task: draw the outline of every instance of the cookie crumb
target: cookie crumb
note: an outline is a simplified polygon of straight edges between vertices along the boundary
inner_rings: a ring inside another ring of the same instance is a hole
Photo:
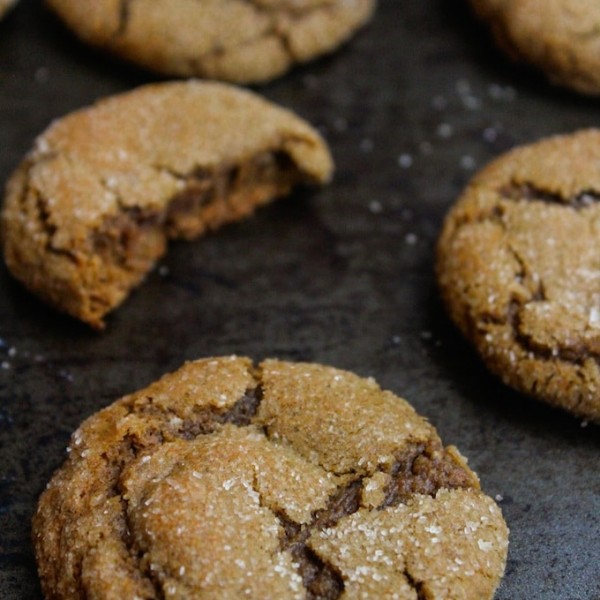
[[[35,70],[34,75],[34,79],[36,83],[43,84],[48,82],[50,78],[50,73],[48,67],[40,67]]]
[[[499,101],[505,101],[510,102],[515,100],[517,95],[515,88],[508,86],[504,86],[494,83],[488,87],[488,93],[490,97],[494,100]]]
[[[437,126],[436,132],[437,136],[443,139],[449,139],[454,134],[454,129],[452,125],[448,123],[442,123]]]
[[[347,130],[348,126],[348,122],[346,118],[342,117],[339,117],[335,119],[334,124],[334,129],[339,132],[344,132]]]
[[[369,203],[369,210],[374,214],[379,214],[383,211],[383,207],[381,203],[381,202],[374,200]]]
[[[464,107],[468,110],[473,111],[481,109],[482,104],[481,100],[477,97],[473,95],[468,95],[461,98],[461,101]]]
[[[398,164],[401,168],[406,169],[410,168],[413,164],[413,158],[411,154],[407,153],[403,153],[399,155],[398,160]]]
[[[458,95],[461,96],[469,95],[471,92],[471,86],[468,80],[464,79],[458,79],[455,85],[455,89]]]
[[[498,137],[498,132],[496,128],[492,126],[491,126],[484,128],[482,135],[483,139],[487,142],[492,143],[496,141]]]
[[[433,150],[433,146],[431,142],[425,140],[419,143],[419,149],[420,153],[424,155],[428,155],[432,154]]]
[[[365,153],[369,153],[373,151],[374,147],[374,145],[373,141],[369,138],[364,138],[360,143],[360,147],[361,151]]]
[[[460,160],[460,167],[465,170],[472,170],[476,167],[476,163],[474,158],[472,156],[468,155],[463,155]]]
[[[448,105],[448,102],[446,98],[442,95],[437,95],[432,99],[431,104],[432,108],[436,110],[441,111],[445,109]]]

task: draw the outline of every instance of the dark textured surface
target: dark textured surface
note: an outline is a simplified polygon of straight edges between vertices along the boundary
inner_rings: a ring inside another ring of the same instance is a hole
[[[29,536],[30,520],[37,497],[55,468],[62,463],[69,434],[85,417],[124,394],[141,387],[190,358],[231,353],[319,361],[368,375],[407,399],[437,427],[444,442],[457,444],[480,476],[486,493],[504,497],[500,503],[512,533],[506,575],[496,597],[502,600],[526,599],[597,600],[600,596],[600,430],[506,389],[487,372],[441,311],[433,276],[433,247],[444,213],[474,170],[514,144],[600,122],[600,102],[553,89],[535,74],[512,67],[496,52],[462,6],[446,0],[382,0],[374,23],[340,52],[260,89],[266,96],[292,108],[321,128],[330,143],[339,168],[333,185],[319,192],[302,192],[260,211],[255,217],[196,242],[176,244],[148,280],[108,321],[108,330],[100,335],[48,309],[20,288],[0,266],[0,595],[7,600],[40,598]],[[4,181],[49,121],[97,98],[158,79],[151,74],[115,62],[78,44],[35,0],[23,0],[0,26],[0,178]]]

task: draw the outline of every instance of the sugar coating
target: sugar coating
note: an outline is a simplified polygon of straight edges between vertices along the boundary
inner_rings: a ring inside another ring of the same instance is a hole
[[[202,77],[244,83],[267,81],[282,74],[295,64],[308,61],[320,55],[334,50],[370,19],[375,7],[375,0],[202,0],[156,0],[152,2],[99,0],[85,2],[69,0],[47,0],[48,4],[81,39],[146,67],[169,75]]]
[[[322,137],[304,120],[250,92],[226,84],[193,81],[147,85],[128,93],[114,96],[59,119],[43,132],[8,183],[1,221],[5,259],[11,272],[33,291],[58,308],[100,329],[104,315],[121,303],[132,288],[140,282],[166,250],[169,238],[191,239],[224,224],[245,217],[261,205],[287,193],[298,183],[323,184],[331,178],[333,164]]]
[[[72,436],[68,458],[42,495],[33,524],[33,538],[44,593],[51,598],[284,598],[393,597],[415,600],[422,589],[432,598],[491,599],[504,569],[508,533],[498,507],[479,490],[478,480],[455,449],[443,447],[435,431],[400,398],[380,389],[374,381],[325,366],[267,360],[255,367],[248,358],[229,356],[191,362],[140,391],[125,397],[86,420]]]
[[[360,510],[352,515],[344,518],[334,527],[322,531],[309,539],[309,546],[336,563],[345,575],[347,596],[355,598],[416,598],[414,591],[415,585],[419,586],[420,597],[436,599],[463,598],[487,598],[494,587],[497,575],[497,565],[503,561],[507,548],[506,531],[497,527],[501,512],[492,499],[472,490],[453,490],[441,489],[434,497],[417,495],[404,504],[379,511]],[[465,594],[461,591],[465,588],[470,590]]]
[[[489,368],[511,386],[589,419],[600,421],[600,336],[598,325],[600,302],[600,264],[595,247],[600,231],[600,131],[584,130],[570,135],[553,137],[509,152],[478,173],[448,214],[439,240],[437,270],[441,291],[452,317],[467,337],[473,341]]]

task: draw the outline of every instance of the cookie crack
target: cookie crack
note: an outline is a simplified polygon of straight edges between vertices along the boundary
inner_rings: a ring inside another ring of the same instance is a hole
[[[274,9],[270,7],[263,5],[255,0],[241,0],[241,1],[254,7],[255,10],[268,16],[271,20],[271,24],[270,28],[266,34],[260,37],[267,37],[271,35],[279,40],[282,48],[292,61],[300,61],[301,57],[297,56],[292,44],[290,32],[295,26],[293,22],[297,22],[311,17],[315,14],[319,13],[323,14],[330,13],[334,14],[339,7],[339,2],[324,2],[317,6],[309,8],[297,8],[288,5]],[[288,25],[291,21],[292,25]]]
[[[66,249],[60,248],[54,245],[54,237],[59,228],[51,222],[51,214],[48,205],[48,199],[43,196],[44,195],[29,182],[29,173],[26,177],[26,182],[21,193],[20,205],[26,205],[26,198],[31,194],[34,198],[34,204],[36,216],[36,222],[40,225],[41,232],[44,237],[44,251],[57,256],[61,256],[76,264],[78,262],[77,257],[74,253]],[[30,168],[34,167],[33,163]]]
[[[137,568],[136,571],[145,583],[149,586],[152,591],[152,600],[165,600],[166,597],[163,584],[160,579],[159,574],[155,566],[150,563],[146,556],[146,552],[139,546],[131,532],[132,530],[132,524],[129,515],[129,503],[125,497],[121,494],[120,499],[122,507],[122,513],[127,529],[127,533],[122,540],[129,555]]]
[[[502,199],[517,202],[527,201],[528,202],[540,202],[545,204],[562,206],[570,208],[577,211],[585,209],[600,202],[600,192],[593,189],[584,190],[570,197],[566,197],[559,193],[548,190],[529,182],[518,183],[513,181],[508,184],[499,188],[498,193]]]
[[[117,539],[121,542],[126,554],[131,562],[123,565],[147,592],[151,591],[153,600],[164,600],[165,596],[159,580],[149,567],[144,557],[144,552],[136,542],[132,532],[132,525],[129,518],[129,504],[123,489],[120,476],[126,466],[138,455],[140,450],[139,441],[133,436],[127,433],[119,445],[100,455],[100,459],[105,462],[109,475],[107,498],[117,498],[120,506],[120,511],[118,515],[121,521],[121,529],[118,522],[113,522]],[[87,592],[81,581],[81,576],[83,557],[79,566],[80,574],[79,579],[82,591],[81,598],[87,597]]]
[[[117,37],[121,36],[125,34],[129,24],[131,15],[131,6],[135,0],[120,0],[118,8],[118,24],[117,28],[113,34],[113,37]]]
[[[424,589],[424,582],[416,580],[407,567],[405,566],[403,573],[404,578],[409,585],[414,591],[418,600],[428,600],[428,596],[426,596]]]
[[[520,324],[521,324],[519,313],[521,309],[530,303],[522,304],[512,301],[518,308],[512,308],[510,312],[514,315],[512,316],[508,315],[506,322],[513,331],[513,338],[518,345],[527,353],[541,360],[550,361],[556,360],[569,363],[575,366],[582,367],[587,360],[593,360],[600,365],[600,353],[589,349],[584,342],[574,345],[569,348],[558,346],[550,348],[537,343],[529,336],[521,332]]]
[[[409,450],[404,450],[389,470],[390,480],[385,489],[384,500],[377,509],[382,509],[406,503],[411,497],[417,494],[434,497],[440,489],[466,489],[474,487],[476,483],[468,471],[455,461],[449,452],[439,440],[428,440],[427,442],[416,444]]]
[[[500,317],[489,314],[482,314],[481,323],[508,327],[511,333],[513,341],[526,354],[530,357],[542,361],[559,361],[568,363],[576,367],[582,367],[587,360],[593,360],[600,365],[600,353],[592,351],[583,343],[571,348],[559,347],[550,348],[536,343],[527,335],[521,332],[520,311],[530,304],[544,300],[543,284],[540,284],[540,291],[527,302],[521,302],[514,298],[510,301],[505,314]],[[582,375],[577,371],[576,372],[577,377]]]
[[[331,564],[309,547],[307,541],[316,532],[335,526],[341,518],[356,513],[360,507],[360,498],[363,477],[360,477],[338,488],[330,497],[326,507],[314,512],[312,519],[309,524],[303,525],[299,524],[290,519],[281,511],[273,511],[284,531],[284,536],[281,542],[281,550],[290,552],[295,562],[307,593],[307,598],[311,600],[334,600],[340,597],[345,587],[340,572]]]
[[[536,343],[521,331],[520,312],[531,304],[548,301],[543,280],[539,278],[535,289],[529,286],[529,298],[525,300],[513,295],[510,299],[504,315],[500,316],[484,313],[480,317],[482,323],[509,327],[514,342],[524,353],[543,361],[552,361],[557,360],[569,363],[575,366],[582,366],[589,358],[600,364],[600,352],[591,351],[584,342],[571,348],[557,347],[549,348]],[[560,194],[547,191],[530,183],[518,184],[512,182],[496,190],[502,199],[514,202],[541,202],[545,204],[561,206],[571,210],[581,211],[600,203],[600,192],[592,189],[583,191],[569,198],[565,198]],[[505,209],[497,203],[492,210],[474,219],[468,217],[457,224],[457,230],[466,225],[481,222],[492,222],[497,224],[506,232],[507,226],[503,219]],[[515,281],[522,285],[528,278],[533,281],[527,261],[509,241],[507,249],[519,267],[514,274]],[[470,317],[470,325],[473,330],[477,330],[477,323]]]
[[[551,348],[537,344],[527,335],[522,332],[520,315],[523,309],[532,304],[548,301],[544,283],[540,278],[535,289],[530,291],[530,298],[525,301],[513,296],[508,305],[505,315],[499,318],[488,314],[483,316],[484,322],[507,326],[511,331],[514,342],[526,353],[540,360],[549,361],[557,360],[570,363],[576,366],[582,366],[589,358],[600,364],[600,353],[590,350],[584,343],[568,348],[558,346]],[[519,266],[519,270],[515,274],[515,279],[518,283],[522,283],[529,273],[526,261],[514,247],[509,244],[509,251]]]
[[[307,8],[295,7],[288,4],[276,6],[276,8],[272,6],[266,5],[258,0],[238,0],[239,2],[252,7],[257,12],[268,15],[279,15],[283,14],[292,18],[301,18],[308,14],[315,12],[331,9],[335,6],[335,2],[331,1],[327,2],[323,2],[319,5],[311,8]]]
[[[225,409],[215,406],[193,406],[191,416],[182,419],[174,410],[156,405],[150,395],[142,400],[130,405],[128,414],[143,415],[151,415],[159,417],[159,428],[155,433],[156,439],[140,441],[140,449],[147,447],[152,447],[161,442],[167,437],[173,437],[189,441],[201,435],[207,435],[215,432],[223,425],[230,424],[240,427],[250,426],[262,400],[263,392],[261,381],[257,381],[255,387],[248,388],[240,398],[230,407]],[[150,435],[151,431],[145,434]]]
[[[230,51],[238,51],[269,38],[273,38],[279,41],[282,49],[291,61],[299,60],[294,51],[288,31],[291,27],[285,22],[300,21],[309,17],[316,13],[334,12],[337,8],[336,4],[331,2],[310,8],[296,8],[289,6],[275,8],[261,4],[255,0],[238,0],[239,2],[248,6],[257,14],[265,16],[269,21],[268,27],[257,35],[235,44],[224,46],[220,43],[216,44],[209,50],[190,60],[198,74],[204,71],[202,63],[212,58],[221,56]]]

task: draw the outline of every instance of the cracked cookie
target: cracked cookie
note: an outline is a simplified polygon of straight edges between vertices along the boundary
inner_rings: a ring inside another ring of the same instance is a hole
[[[33,524],[33,538],[43,588],[47,598],[295,598],[324,599],[370,597],[405,600],[457,598],[479,600],[491,598],[504,570],[508,532],[498,506],[480,491],[478,479],[454,447],[444,447],[434,428],[402,400],[370,380],[323,365],[267,360],[256,366],[247,358],[232,356],[190,362],[141,391],[128,395],[87,419],[72,436],[67,459],[42,494]]]
[[[570,135],[555,136],[508,152],[477,174],[447,215],[438,246],[437,273],[442,296],[455,323],[475,346],[491,371],[518,390],[565,409],[585,419],[600,421],[600,259],[596,246],[600,233],[600,130],[583,130]]]
[[[469,0],[475,11],[489,26],[498,45],[513,59],[529,63],[543,71],[551,82],[587,94],[600,94],[600,3],[590,0],[575,2],[568,0]]]
[[[174,238],[192,239],[205,232],[250,214],[256,207],[289,192],[297,183],[322,184],[331,179],[332,161],[327,146],[315,130],[297,116],[249,92],[225,84],[191,81],[146,86],[125,94],[108,98],[56,121],[41,136],[9,181],[0,224],[6,263],[12,273],[31,290],[61,310],[97,328],[103,328],[105,315],[119,305],[166,251],[167,241]]]
[[[334,50],[370,19],[375,7],[375,0],[155,0],[148,2],[136,0],[46,0],[69,27],[84,41],[148,68],[168,75],[204,77],[242,83],[265,82],[284,73],[295,64],[306,62]]]

